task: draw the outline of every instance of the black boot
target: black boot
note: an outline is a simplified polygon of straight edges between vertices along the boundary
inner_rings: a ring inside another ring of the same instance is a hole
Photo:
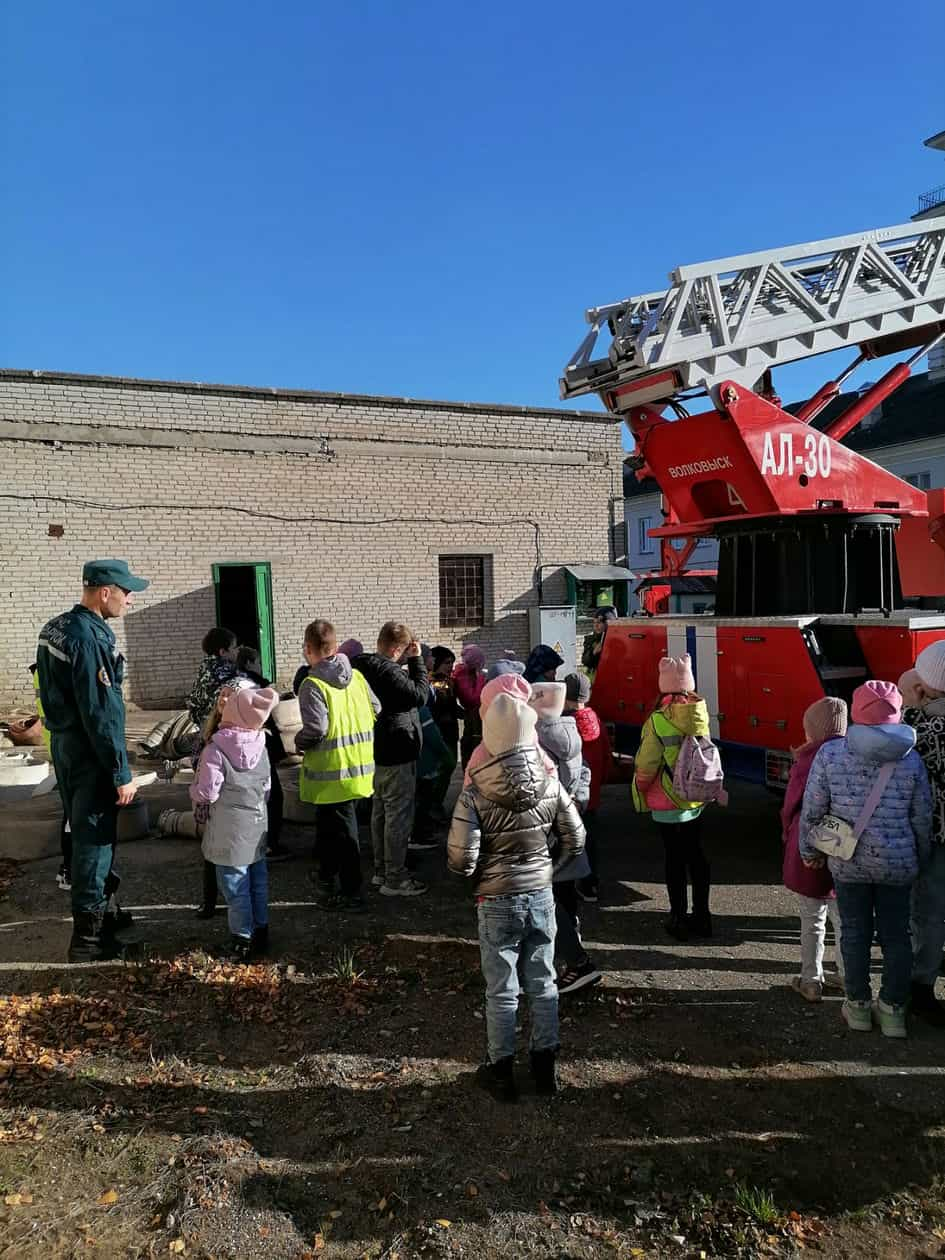
[[[711,938],[713,934],[711,914],[706,910],[704,911],[694,911],[688,918],[687,926],[689,936],[701,938]]]
[[[219,956],[226,961],[237,963],[250,963],[252,956],[252,939],[243,937],[232,936],[227,944],[219,950]]]
[[[688,916],[684,915],[679,915],[671,913],[665,922],[665,929],[670,936],[679,941],[687,941],[689,938],[689,931]]]
[[[910,1008],[912,1014],[924,1020],[932,1026],[939,1028],[945,1028],[945,1005],[936,998],[934,985],[912,982]]]
[[[69,962],[89,962],[111,960],[122,956],[123,948],[121,943],[103,929],[104,915],[87,912],[73,912],[73,932],[67,955]]]
[[[133,923],[133,917],[130,912],[123,910],[117,902],[117,892],[121,883],[121,879],[113,869],[106,877],[103,890],[107,900],[107,904],[103,920],[103,930],[112,936],[120,932],[129,930]]]
[[[555,1094],[558,1088],[556,1075],[555,1064],[558,1051],[554,1048],[538,1051],[532,1051],[530,1055],[531,1073],[535,1082],[537,1094],[546,1096]]]
[[[269,925],[257,927],[253,931],[251,941],[252,952],[256,955],[264,955],[268,953],[269,947]]]
[[[514,1057],[508,1056],[493,1063],[487,1062],[481,1064],[477,1071],[477,1082],[497,1100],[503,1102],[515,1102],[518,1098],[518,1091],[514,1076]]]

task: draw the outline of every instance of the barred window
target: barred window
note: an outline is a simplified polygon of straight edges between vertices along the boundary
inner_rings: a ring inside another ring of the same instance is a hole
[[[484,623],[485,601],[485,574],[484,557],[480,555],[446,555],[439,557],[439,601],[440,623],[441,627],[467,627],[480,626]]]

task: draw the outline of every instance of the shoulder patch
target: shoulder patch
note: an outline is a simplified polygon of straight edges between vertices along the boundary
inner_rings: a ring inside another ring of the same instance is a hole
[[[106,687],[111,687],[112,685],[111,680],[105,667],[99,669],[97,677],[99,682]]]

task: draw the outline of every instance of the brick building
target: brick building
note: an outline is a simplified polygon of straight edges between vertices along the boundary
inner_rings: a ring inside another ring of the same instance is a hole
[[[613,537],[623,530],[620,427],[593,413],[4,370],[0,380],[0,705],[25,701],[38,628],[78,598],[82,561],[94,556],[120,556],[153,581],[117,630],[128,664],[126,695],[143,706],[170,703],[183,697],[200,658],[200,637],[218,618],[250,642],[255,634],[279,681],[288,680],[298,665],[304,624],[320,614],[372,645],[381,621],[396,615],[429,642],[480,642],[488,652],[528,648],[528,609],[537,603],[540,580],[546,604],[564,599],[563,565],[611,561]]]

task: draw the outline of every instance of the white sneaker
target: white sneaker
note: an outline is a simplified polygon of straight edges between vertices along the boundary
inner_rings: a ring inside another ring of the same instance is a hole
[[[372,886],[380,888],[385,882],[385,876],[378,874],[374,874],[371,879]]]
[[[385,882],[379,888],[381,895],[392,897],[414,897],[422,895],[428,892],[428,886],[422,882],[412,879],[408,879],[397,885],[390,885]]]
[[[906,1006],[896,1006],[887,1004],[881,1000],[877,1000],[875,1007],[876,1017],[883,1035],[892,1038],[907,1038],[906,1017]]]
[[[857,1001],[849,999],[845,999],[841,1007],[841,1013],[842,1017],[850,1029],[857,1032],[870,1032],[872,1028],[872,1004],[868,1001]]]

